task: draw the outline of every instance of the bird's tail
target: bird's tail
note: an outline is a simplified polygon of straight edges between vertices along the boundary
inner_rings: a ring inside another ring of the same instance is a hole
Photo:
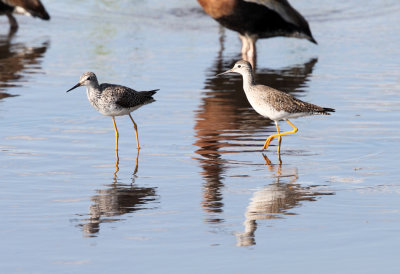
[[[319,112],[319,114],[328,115],[330,115],[330,112],[335,112],[335,109],[331,108],[323,108],[322,111]]]
[[[317,45],[318,43],[317,42],[311,34],[307,39],[311,42]]]
[[[159,92],[159,89],[153,89],[155,90],[145,91],[141,91],[142,94],[147,96],[151,96],[150,97],[154,95],[158,90]]]

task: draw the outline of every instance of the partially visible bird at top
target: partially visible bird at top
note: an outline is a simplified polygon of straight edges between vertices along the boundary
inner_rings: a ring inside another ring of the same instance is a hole
[[[18,28],[18,23],[12,13],[19,14],[23,14],[35,17],[38,17],[44,20],[49,20],[50,16],[43,5],[40,0],[0,0],[0,15],[7,15],[10,25],[10,31],[15,32]]]
[[[239,36],[242,42],[242,59],[251,63],[254,69],[256,54],[256,48],[255,44],[258,38],[269,38],[279,36],[302,38],[306,39],[313,43],[317,44],[312,34],[307,21],[297,10],[293,8],[287,0],[198,0],[204,11],[223,26],[239,33]]]
[[[118,141],[119,135],[115,121],[115,116],[119,116],[128,115],[132,122],[135,130],[137,146],[139,150],[139,142],[137,126],[130,113],[147,104],[154,102],[153,95],[160,89],[156,89],[148,91],[137,91],[128,87],[112,84],[105,83],[99,84],[96,75],[92,72],[86,72],[80,77],[80,81],[74,86],[66,91],[68,92],[80,86],[86,86],[87,96],[91,105],[102,114],[106,116],[111,116],[115,130],[117,162],[118,160]]]

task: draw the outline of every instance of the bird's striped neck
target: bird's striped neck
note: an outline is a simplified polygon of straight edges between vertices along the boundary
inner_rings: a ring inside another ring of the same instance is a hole
[[[96,83],[91,84],[93,85],[87,86],[87,96],[90,102],[94,102],[98,100],[101,96],[101,90],[99,89],[99,85]]]

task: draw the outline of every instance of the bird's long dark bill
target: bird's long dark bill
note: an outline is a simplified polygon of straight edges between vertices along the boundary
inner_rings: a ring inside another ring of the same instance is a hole
[[[65,92],[68,92],[82,85],[79,83],[77,84],[70,89]]]
[[[224,75],[225,74],[232,73],[232,69],[218,74],[216,76]]]

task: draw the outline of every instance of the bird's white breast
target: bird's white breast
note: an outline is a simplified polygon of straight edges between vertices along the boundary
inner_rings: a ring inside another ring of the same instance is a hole
[[[246,92],[246,95],[249,102],[255,111],[261,115],[272,120],[280,120],[285,116],[286,112],[284,111],[278,111],[269,104],[265,98],[258,96],[257,97],[257,93],[250,92]]]

